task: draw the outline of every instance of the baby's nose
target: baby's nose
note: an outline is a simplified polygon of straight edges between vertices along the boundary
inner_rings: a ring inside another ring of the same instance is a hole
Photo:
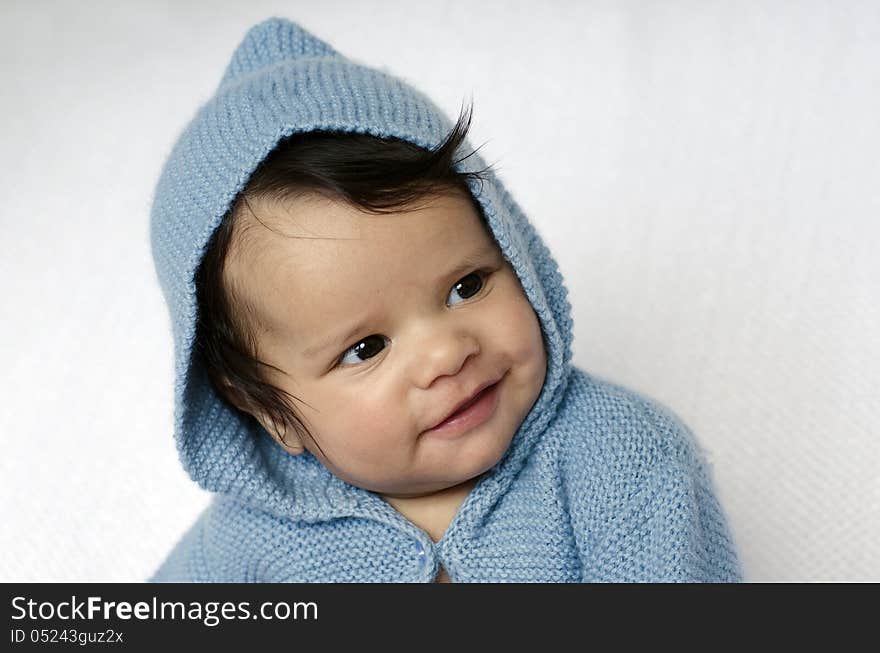
[[[473,335],[462,331],[455,332],[448,330],[442,332],[435,330],[435,337],[428,342],[418,344],[416,354],[413,358],[415,362],[414,378],[420,387],[429,388],[439,377],[459,375],[468,364],[469,360],[476,357],[481,351],[479,340]]]

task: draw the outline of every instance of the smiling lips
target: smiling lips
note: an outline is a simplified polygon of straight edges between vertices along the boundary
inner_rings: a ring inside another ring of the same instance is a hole
[[[423,433],[442,437],[456,437],[480,425],[489,419],[494,413],[497,403],[500,380],[483,384],[471,398],[464,401],[443,420],[432,428]]]

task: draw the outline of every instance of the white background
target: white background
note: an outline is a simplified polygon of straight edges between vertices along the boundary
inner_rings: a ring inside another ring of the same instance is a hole
[[[454,120],[463,101],[474,98],[472,140],[531,217],[559,261],[571,294],[575,320],[575,362],[585,370],[648,394],[675,409],[704,445],[750,581],[880,580],[880,266],[876,259],[880,236],[880,3],[851,1],[430,2],[236,1],[222,2],[1,2],[0,9],[0,276],[0,581],[138,581],[149,576],[208,499],[179,467],[172,439],[172,341],[167,313],[153,270],[148,237],[149,202],[161,165],[180,130],[215,87],[233,50],[249,26],[273,14],[292,18],[350,58],[392,71],[428,93]]]

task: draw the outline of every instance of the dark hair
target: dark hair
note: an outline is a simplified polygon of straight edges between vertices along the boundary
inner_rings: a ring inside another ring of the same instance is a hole
[[[481,219],[485,221],[481,207],[469,192],[468,179],[483,181],[491,166],[475,172],[459,172],[455,166],[473,154],[454,160],[455,152],[468,134],[473,106],[461,111],[457,123],[439,146],[430,151],[400,139],[333,131],[316,131],[296,134],[281,141],[259,165],[211,237],[195,277],[198,306],[196,346],[203,356],[209,376],[219,395],[234,405],[260,409],[285,435],[291,428],[320,446],[304,424],[292,400],[303,401],[268,382],[262,373],[264,366],[286,373],[259,359],[252,325],[246,316],[253,311],[223,281],[223,270],[234,232],[235,218],[255,199],[287,199],[307,193],[314,193],[345,202],[367,213],[376,215],[416,210],[419,201],[435,195],[462,192],[470,198]]]

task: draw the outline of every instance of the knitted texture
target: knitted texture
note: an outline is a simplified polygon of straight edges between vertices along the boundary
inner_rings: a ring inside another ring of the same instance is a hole
[[[547,374],[541,393],[500,461],[479,479],[438,544],[376,495],[334,477],[310,454],[288,455],[258,424],[219,398],[209,380],[199,351],[193,347],[197,310],[194,275],[210,237],[261,160],[287,135],[314,130],[331,130],[399,138],[429,149],[440,145],[453,124],[427,97],[398,78],[353,62],[291,21],[273,17],[251,28],[234,53],[218,88],[181,133],[162,171],[151,208],[151,240],[158,277],[170,311],[175,355],[175,439],[181,462],[192,479],[216,496],[149,580],[220,582],[431,582],[442,564],[455,582],[612,581],[734,581],[741,576],[733,544],[702,455],[692,434],[670,410],[639,394],[590,375],[571,364],[572,323],[566,290],[556,263],[537,231],[495,175],[468,183],[504,256],[510,261],[539,320],[547,354]],[[456,165],[459,171],[480,171],[486,164],[474,153]]]

